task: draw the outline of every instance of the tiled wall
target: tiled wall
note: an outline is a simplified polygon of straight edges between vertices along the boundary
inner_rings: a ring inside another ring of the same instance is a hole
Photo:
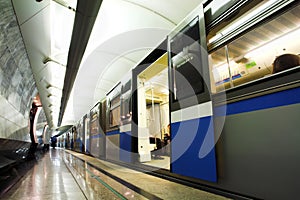
[[[10,0],[0,0],[0,78],[0,138],[7,138],[22,139],[27,138],[28,130],[28,120],[32,97],[36,92],[36,87],[30,65],[24,44],[13,8],[12,4]]]

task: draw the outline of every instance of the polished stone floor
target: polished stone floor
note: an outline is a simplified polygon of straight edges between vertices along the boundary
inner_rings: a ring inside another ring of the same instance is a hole
[[[21,200],[35,200],[44,199],[46,200],[51,199],[55,200],[64,199],[76,199],[80,200],[82,199],[86,199],[80,188],[76,182],[74,178],[64,163],[63,159],[60,155],[60,150],[54,149],[49,151],[42,159],[38,160],[32,169],[11,189],[1,199]]]
[[[167,199],[202,199],[206,200],[217,199],[227,199],[223,197],[203,191],[173,182],[129,169],[85,155],[61,149],[52,149],[39,160],[31,170],[10,190],[0,199],[23,200],[44,200],[53,199],[57,200],[70,199],[74,200],[89,199]]]

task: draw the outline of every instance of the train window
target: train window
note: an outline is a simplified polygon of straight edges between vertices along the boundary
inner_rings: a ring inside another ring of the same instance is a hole
[[[120,121],[120,95],[117,96],[110,101],[111,102],[109,116],[109,126],[112,127],[118,126]]]
[[[111,100],[111,108],[113,108],[119,106],[120,102],[120,95],[119,95],[115,97]]]
[[[211,52],[209,56],[211,62],[210,67],[212,75],[212,88],[215,88],[216,92],[224,90],[262,78],[273,74],[273,64],[275,59],[281,55],[292,54],[299,58],[300,50],[300,40],[299,42],[300,34],[300,6],[298,5],[269,21],[258,26],[233,40],[229,43],[223,45],[223,47]],[[300,65],[295,63],[292,67],[285,63],[285,68],[294,67]],[[241,27],[244,24],[240,24]]]
[[[120,117],[120,107],[118,107],[110,111],[110,127],[114,127],[119,125]]]
[[[97,135],[99,132],[99,117],[98,110],[97,112],[98,107],[93,108],[90,112],[91,119],[90,126],[90,132],[92,136],[95,135]]]

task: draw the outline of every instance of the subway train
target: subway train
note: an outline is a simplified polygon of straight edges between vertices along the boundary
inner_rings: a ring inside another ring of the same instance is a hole
[[[300,52],[300,1],[274,0],[272,1],[231,1],[214,13],[214,1],[208,1],[196,8],[145,57],[107,93],[106,98],[101,100],[67,132],[58,137],[59,146],[132,167],[137,167],[171,179],[235,198],[248,199],[292,199],[298,196],[298,180],[300,176],[300,122],[300,80],[299,56]],[[277,73],[273,72],[274,60],[282,55],[296,55],[298,63],[289,66],[289,61],[283,61],[285,69]]]

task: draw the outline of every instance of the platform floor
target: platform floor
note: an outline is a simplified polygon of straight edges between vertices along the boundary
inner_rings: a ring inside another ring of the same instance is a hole
[[[73,200],[92,199],[173,199],[199,199],[203,200],[226,199],[227,198],[173,182],[143,173],[114,164],[81,154],[75,152],[62,149],[52,149],[45,154],[25,176],[4,195],[1,199],[21,200],[46,200],[51,199],[60,200],[69,199]]]

